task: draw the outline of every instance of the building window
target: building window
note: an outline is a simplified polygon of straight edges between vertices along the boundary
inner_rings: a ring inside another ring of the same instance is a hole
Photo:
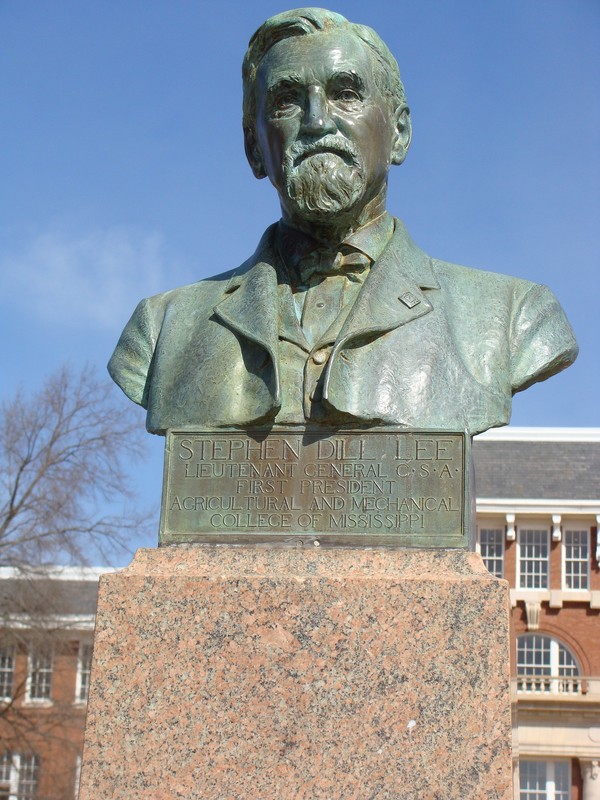
[[[74,800],[78,800],[79,796],[80,785],[81,773],[81,766],[82,762],[80,754],[78,755],[76,761],[75,771],[74,790]]]
[[[15,653],[14,647],[5,647],[0,649],[0,699],[8,700],[12,697]]]
[[[578,530],[570,529],[565,529],[563,534],[564,576],[564,590],[589,590],[589,546],[590,540],[589,529]]]
[[[11,790],[11,782],[12,760],[10,753],[6,753],[0,754],[0,800],[10,800]]]
[[[16,800],[33,800],[37,797],[37,793],[39,776],[39,758],[33,754],[28,756],[21,756],[18,772],[18,788]]]
[[[536,693],[571,694],[579,694],[581,690],[580,671],[576,660],[566,647],[552,637],[539,634],[525,634],[517,637],[517,688],[519,692]]]
[[[39,758],[35,755],[24,755],[5,752],[0,757],[0,800],[33,800],[37,798],[39,778]]]
[[[15,800],[33,800],[37,797],[37,793],[39,776],[39,758],[34,755],[28,755],[15,758],[18,774],[18,787]]]
[[[521,759],[519,763],[520,783],[520,800],[570,800],[570,787],[571,781],[569,761],[533,761]]]
[[[52,649],[43,648],[41,649],[35,649],[30,652],[28,660],[28,672],[26,697],[27,701],[48,701],[51,699],[52,683],[53,661],[53,654]]]
[[[481,527],[479,531],[480,552],[485,565],[489,572],[493,575],[499,578],[504,578],[504,529],[500,528],[493,528]]]
[[[82,642],[79,646],[78,661],[78,667],[76,687],[76,701],[83,703],[87,702],[89,693],[92,653],[93,648],[91,644]]]
[[[526,589],[547,589],[549,573],[549,529],[519,528],[518,536],[519,557],[518,561],[519,569],[519,588]]]

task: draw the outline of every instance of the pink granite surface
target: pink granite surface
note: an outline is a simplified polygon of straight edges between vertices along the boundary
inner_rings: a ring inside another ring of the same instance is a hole
[[[508,588],[486,572],[478,555],[454,551],[282,550],[193,546],[140,551],[127,571],[102,577],[80,800],[193,800],[200,798],[247,800],[511,800],[511,732],[509,687]]]

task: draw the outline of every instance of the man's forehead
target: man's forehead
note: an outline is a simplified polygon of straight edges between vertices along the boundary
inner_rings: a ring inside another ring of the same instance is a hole
[[[368,80],[372,73],[372,60],[365,44],[353,34],[332,32],[291,37],[281,40],[273,45],[262,60],[258,73],[259,83],[266,89],[289,77],[295,80],[302,77],[323,79],[338,73],[354,73],[364,80]]]

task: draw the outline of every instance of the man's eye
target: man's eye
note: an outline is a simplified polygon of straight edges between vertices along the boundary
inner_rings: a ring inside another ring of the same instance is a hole
[[[361,99],[359,94],[355,90],[346,88],[338,91],[335,96],[335,100],[343,102],[353,102],[358,101]]]
[[[278,95],[275,99],[275,105],[276,109],[280,110],[284,110],[298,104],[298,100],[297,93],[291,91]]]
[[[272,117],[276,118],[293,114],[301,103],[298,91],[291,89],[272,95],[270,102],[270,113]]]

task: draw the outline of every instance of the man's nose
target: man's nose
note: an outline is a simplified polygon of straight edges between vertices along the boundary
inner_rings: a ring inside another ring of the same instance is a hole
[[[329,106],[326,95],[322,87],[310,86],[308,90],[306,98],[306,106],[304,112],[302,123],[302,132],[314,135],[321,135],[336,132],[336,126],[330,114]]]

